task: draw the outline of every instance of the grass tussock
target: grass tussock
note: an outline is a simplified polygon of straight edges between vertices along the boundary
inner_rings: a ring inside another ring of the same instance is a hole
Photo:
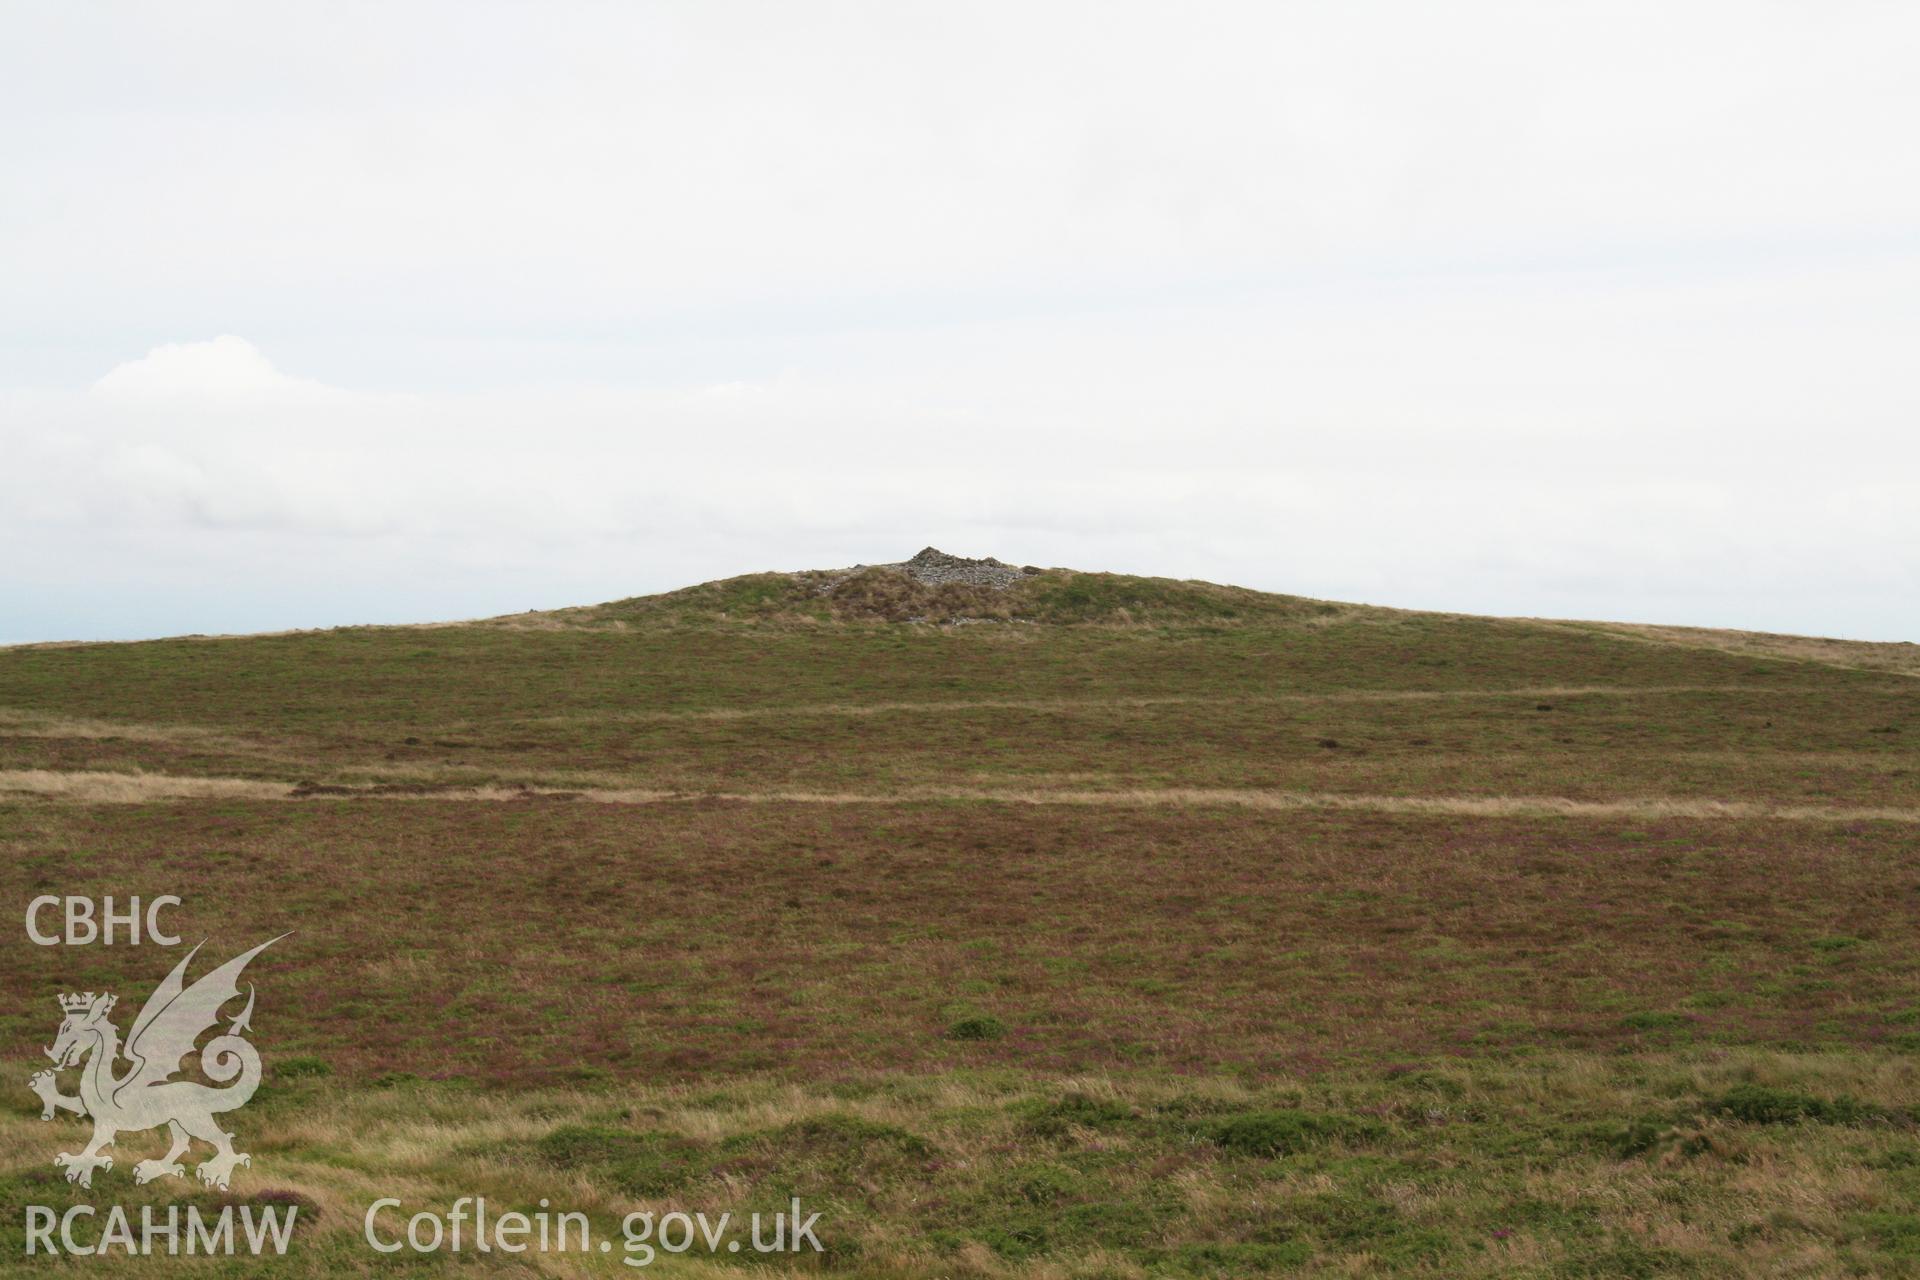
[[[481,1194],[495,1207],[549,1201],[587,1214],[595,1236],[620,1241],[620,1219],[634,1211],[770,1212],[796,1196],[821,1215],[822,1254],[805,1271],[854,1276],[1219,1276],[1318,1274],[1493,1276],[1910,1274],[1920,1262],[1912,1206],[1920,1185],[1920,1074],[1911,1061],[1826,1054],[1662,1054],[1622,1059],[1562,1054],[1523,1064],[1457,1061],[1255,1083],[1224,1078],[1040,1077],[1001,1073],[851,1079],[830,1089],[756,1078],[704,1085],[498,1092],[416,1082],[373,1090],[314,1075],[275,1080],[238,1125],[256,1163],[238,1176],[232,1199],[302,1207],[293,1250],[276,1275],[372,1274],[359,1230],[375,1197],[400,1195],[406,1214]],[[15,1156],[0,1178],[0,1248],[20,1252],[20,1203],[66,1204],[90,1198],[41,1170],[41,1150],[72,1141],[77,1121],[42,1123],[19,1107],[0,1116],[0,1145]],[[117,1203],[216,1201],[192,1188],[137,1188],[118,1171],[105,1175]],[[542,1275],[619,1275],[618,1260],[574,1252],[541,1256]],[[122,1141],[127,1163],[159,1149],[147,1134]],[[145,1264],[107,1257],[90,1266],[119,1275]],[[472,1255],[458,1269],[498,1270]]]

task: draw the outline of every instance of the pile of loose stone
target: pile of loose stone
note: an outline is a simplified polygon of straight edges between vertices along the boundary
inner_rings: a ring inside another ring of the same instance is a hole
[[[870,568],[889,569],[905,573],[923,585],[935,587],[951,583],[962,583],[1004,590],[1028,575],[1040,570],[1008,565],[992,557],[974,559],[951,555],[927,546],[909,560],[876,565],[857,565],[832,577],[821,589],[825,591],[854,574]]]
[[[900,569],[924,585],[937,586],[955,582],[1005,589],[1027,575],[1028,570],[1006,564],[994,558],[971,559],[948,554],[927,546],[909,560],[889,567]]]

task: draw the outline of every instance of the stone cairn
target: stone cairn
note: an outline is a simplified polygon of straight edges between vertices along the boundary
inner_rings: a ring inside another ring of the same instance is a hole
[[[881,567],[894,568],[907,574],[923,585],[936,587],[950,583],[959,583],[1005,589],[1027,575],[1027,570],[1006,564],[993,557],[973,559],[948,554],[927,546],[909,560]]]
[[[1027,576],[1041,572],[1040,568],[1011,566],[993,557],[975,559],[952,555],[927,546],[909,560],[870,565],[860,564],[829,574],[816,589],[819,594],[825,594],[854,575],[869,569],[881,569],[905,574],[924,586],[937,587],[950,583],[960,583],[1004,590]]]

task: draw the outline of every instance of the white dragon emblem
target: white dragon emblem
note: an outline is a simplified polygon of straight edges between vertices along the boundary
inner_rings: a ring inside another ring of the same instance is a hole
[[[121,1134],[168,1126],[172,1146],[162,1159],[139,1161],[134,1167],[135,1182],[143,1184],[162,1176],[184,1176],[180,1159],[196,1138],[212,1145],[216,1153],[196,1167],[199,1180],[225,1190],[236,1166],[252,1164],[250,1156],[233,1150],[233,1134],[225,1132],[213,1117],[242,1107],[254,1094],[262,1077],[260,1055],[241,1034],[248,1030],[254,1001],[250,985],[245,1008],[233,1018],[226,1034],[215,1036],[199,1051],[200,1073],[222,1087],[173,1078],[201,1035],[218,1022],[221,1007],[239,995],[238,980],[247,963],[280,938],[272,939],[241,955],[186,987],[183,976],[199,945],[177,964],[142,1007],[122,1050],[117,1029],[108,1017],[118,998],[91,992],[59,996],[64,1016],[54,1045],[45,1051],[56,1067],[36,1073],[27,1083],[43,1102],[43,1121],[62,1110],[93,1118],[93,1137],[81,1154],[59,1153],[54,1161],[69,1181],[90,1188],[94,1169],[112,1170],[113,1158],[99,1153]],[[83,1065],[77,1097],[59,1093],[55,1071]],[[132,1065],[116,1076],[116,1063],[123,1055]]]

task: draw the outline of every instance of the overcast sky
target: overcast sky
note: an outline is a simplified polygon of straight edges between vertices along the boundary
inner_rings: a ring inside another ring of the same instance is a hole
[[[1879,3],[1130,3],[84,4],[45,1],[0,11],[0,643],[470,617],[615,598],[742,572],[901,559],[925,545],[1014,561],[1203,578],[1323,597],[1475,612],[1630,619],[1920,641],[1920,6]]]

